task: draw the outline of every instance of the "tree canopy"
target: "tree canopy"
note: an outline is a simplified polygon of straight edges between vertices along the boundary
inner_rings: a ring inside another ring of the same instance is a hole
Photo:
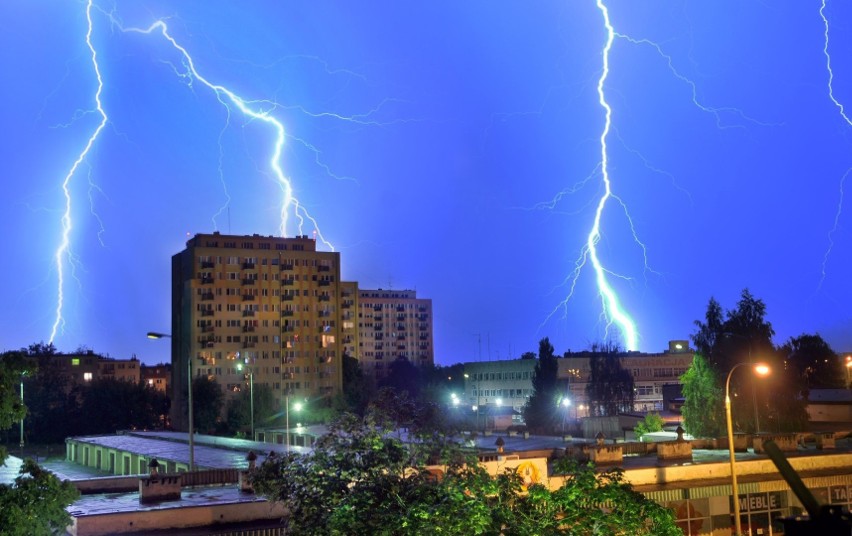
[[[616,347],[608,346],[601,351],[594,351],[590,357],[590,378],[586,388],[589,404],[590,414],[596,416],[612,416],[624,412],[629,412],[633,410],[634,394],[634,384],[632,375],[623,367]]]
[[[556,406],[562,394],[559,389],[559,383],[557,379],[558,363],[553,347],[548,338],[540,340],[538,357],[532,378],[532,393],[523,410],[525,422],[530,429],[551,431],[557,422]]]
[[[525,488],[519,474],[511,469],[497,475],[489,475],[472,453],[464,451],[452,438],[416,427],[412,429],[416,440],[403,441],[394,431],[394,419],[373,408],[364,418],[347,414],[331,425],[328,434],[320,438],[311,453],[303,455],[292,453],[269,457],[250,477],[256,492],[282,503],[288,509],[287,532],[295,536],[366,534],[383,535],[434,534],[457,535],[609,535],[624,534],[673,536],[679,533],[671,511],[637,493],[623,479],[619,469],[598,474],[589,466],[565,464],[558,467],[565,476],[564,486],[554,490],[538,483]]]

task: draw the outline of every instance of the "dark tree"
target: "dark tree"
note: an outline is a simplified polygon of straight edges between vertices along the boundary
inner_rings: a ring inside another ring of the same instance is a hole
[[[557,378],[558,368],[558,363],[553,347],[548,338],[540,340],[538,360],[535,366],[532,381],[532,393],[523,410],[525,422],[530,429],[544,431],[552,431],[555,427],[558,420],[557,405],[561,394]]]
[[[165,394],[141,382],[136,383],[113,378],[100,378],[72,388],[71,395],[78,403],[77,409],[74,413],[75,434],[80,435],[114,433],[119,430],[136,429],[154,429],[162,427],[163,420],[169,409],[169,401]]]
[[[338,405],[338,409],[343,412],[348,412],[363,415],[370,400],[375,390],[375,386],[372,380],[365,375],[359,362],[356,358],[344,353],[342,361],[342,393]]]
[[[385,387],[393,389],[399,392],[407,392],[410,396],[415,397],[419,395],[421,387],[420,370],[406,358],[401,356],[395,359],[389,366],[388,374],[380,383],[380,387]]]
[[[251,423],[252,393],[247,385],[238,395],[230,399],[227,404],[225,425],[221,431],[229,435],[240,433],[250,436]],[[272,389],[267,385],[255,384],[253,397],[254,421],[255,428],[277,424],[283,424],[283,420],[279,418],[281,413],[276,406],[275,399]]]
[[[529,352],[529,351],[522,354],[521,353],[520,359],[525,360],[532,360],[536,359],[536,354],[533,352]]]
[[[7,352],[0,355],[0,430],[11,428],[13,424],[19,422],[27,414],[27,409],[21,402],[18,388],[22,379],[29,371],[31,366],[23,352]],[[0,445],[0,466],[4,463],[7,456],[6,448]]]
[[[787,369],[794,372],[794,377],[799,383],[803,390],[815,388],[840,388],[845,386],[845,367],[839,357],[825,340],[818,334],[813,335],[803,334],[798,337],[792,338],[782,346],[781,350]]]
[[[611,346],[605,346],[603,351],[596,351],[590,357],[590,377],[586,389],[589,405],[590,414],[594,416],[612,416],[624,412],[629,412],[633,410],[634,394],[634,385],[632,376],[629,371],[622,367],[617,347]]]
[[[682,386],[682,390],[685,401],[682,407],[683,420],[686,431],[695,437],[720,437],[725,431],[724,406],[724,394],[720,386],[716,372],[710,366],[701,354],[695,354],[690,367],[680,379]]]
[[[28,407],[27,428],[31,442],[56,443],[64,442],[65,438],[74,434],[74,415],[78,414],[79,400],[72,392],[71,378],[65,373],[60,361],[55,355],[55,350],[50,351],[50,346],[46,354],[30,354],[30,358],[34,366],[34,370],[24,378],[25,398]],[[32,345],[31,349],[39,345]]]
[[[212,433],[217,428],[224,403],[224,395],[220,387],[216,381],[207,377],[196,377],[193,381],[193,405],[194,427],[198,433]]]

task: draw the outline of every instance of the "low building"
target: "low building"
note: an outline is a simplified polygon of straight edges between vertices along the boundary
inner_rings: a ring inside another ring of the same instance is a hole
[[[141,374],[140,363],[134,355],[130,360],[122,360],[106,357],[99,358],[98,363],[98,374],[100,378],[109,378],[136,383],[140,381]]]
[[[169,383],[171,375],[171,365],[161,363],[153,366],[145,365],[141,365],[140,370],[141,381],[153,388],[166,394],[169,394]]]

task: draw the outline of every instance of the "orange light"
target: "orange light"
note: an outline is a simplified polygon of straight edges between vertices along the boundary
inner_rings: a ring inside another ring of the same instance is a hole
[[[759,363],[754,366],[754,372],[760,376],[765,376],[769,374],[770,374],[771,370],[769,366],[763,363]]]

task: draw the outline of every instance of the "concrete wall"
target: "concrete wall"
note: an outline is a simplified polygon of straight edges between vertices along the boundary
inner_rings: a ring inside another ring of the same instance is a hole
[[[263,501],[256,502],[208,506],[185,507],[179,509],[155,509],[116,513],[108,513],[75,517],[74,522],[67,532],[73,536],[96,536],[145,532],[167,529],[177,529],[197,527],[210,527],[224,518],[230,523],[245,522],[266,519],[280,519],[288,513],[280,504]]]
[[[846,404],[823,404],[809,403],[806,408],[809,420],[813,422],[852,422],[852,405]]]

